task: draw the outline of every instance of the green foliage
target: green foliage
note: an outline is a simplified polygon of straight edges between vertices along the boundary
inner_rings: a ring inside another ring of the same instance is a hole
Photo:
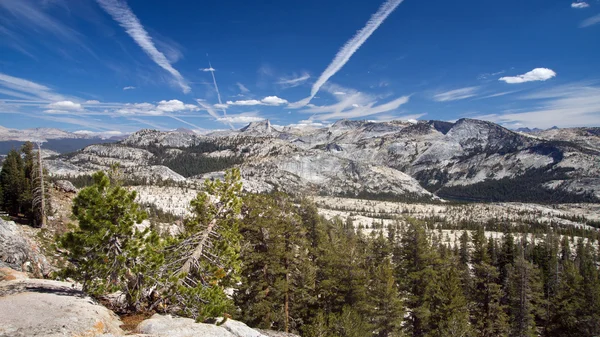
[[[24,211],[26,207],[23,202],[26,186],[26,178],[23,160],[19,152],[15,150],[11,150],[8,154],[3,163],[1,172],[0,173],[0,185],[2,186],[3,196],[3,208],[10,214],[15,216]]]
[[[259,195],[247,197],[244,207],[244,218],[241,232],[244,238],[242,255],[243,263],[241,284],[236,291],[235,301],[244,314],[243,319],[256,326],[286,331],[298,331],[303,322],[306,306],[312,304],[315,284],[315,270],[308,257],[308,242],[305,228],[301,224],[301,219],[297,214],[296,208],[288,197],[282,194],[277,194],[272,196]]]
[[[75,231],[65,234],[59,241],[60,246],[68,251],[68,257],[71,265],[62,271],[63,277],[70,277],[82,283],[84,291],[96,296],[99,296],[116,291],[121,291],[125,294],[129,306],[136,308],[142,300],[142,287],[144,276],[147,271],[142,259],[143,251],[157,239],[155,235],[148,235],[144,232],[135,231],[134,225],[142,222],[147,216],[135,201],[136,193],[127,191],[117,183],[111,183],[111,179],[102,171],[94,174],[94,185],[81,190],[73,201],[73,215],[80,225]]]
[[[185,230],[175,238],[168,240],[163,252],[165,263],[159,267],[159,272],[155,279],[159,285],[158,295],[165,306],[171,308],[178,308],[177,313],[200,320],[233,313],[234,309],[232,300],[226,296],[225,289],[238,283],[240,279],[241,262],[239,257],[241,236],[239,232],[240,215],[242,202],[241,193],[241,179],[239,170],[234,169],[225,173],[225,180],[205,181],[204,188],[191,203],[193,216],[185,222]]]

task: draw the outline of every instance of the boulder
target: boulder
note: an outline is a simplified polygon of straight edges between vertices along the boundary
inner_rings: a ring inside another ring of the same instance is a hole
[[[137,328],[138,332],[144,335],[155,337],[248,337],[266,337],[266,336],[242,323],[234,320],[228,320],[220,326],[212,324],[196,323],[195,320],[188,318],[176,318],[169,315],[161,315],[157,314],[140,323]]]
[[[59,180],[54,183],[54,184],[56,188],[63,191],[63,192],[72,193],[76,193],[79,191],[78,190],[70,181],[66,180]]]
[[[30,272],[37,276],[47,275],[51,271],[51,267],[46,258],[41,252],[36,243],[28,239],[26,235],[20,227],[12,221],[6,221],[0,218],[0,267],[8,267],[18,271],[26,272]]]
[[[114,313],[86,296],[78,287],[70,283],[48,280],[33,279],[0,281],[0,337],[27,337],[31,336],[46,337],[91,337],[103,334],[111,334],[115,336],[120,336],[124,334],[120,327],[122,323]]]

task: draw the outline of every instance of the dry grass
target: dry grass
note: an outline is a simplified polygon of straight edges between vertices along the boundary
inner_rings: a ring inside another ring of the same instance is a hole
[[[119,317],[123,323],[120,327],[127,333],[136,333],[137,326],[143,321],[151,317],[155,312],[140,312],[142,313],[126,314]]]

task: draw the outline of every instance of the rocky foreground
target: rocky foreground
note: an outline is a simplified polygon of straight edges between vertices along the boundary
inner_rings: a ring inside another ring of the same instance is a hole
[[[293,336],[276,332],[255,330],[238,321],[228,320],[222,325],[196,323],[193,319],[156,315],[143,321],[133,329],[122,329],[123,323],[115,313],[85,294],[77,284],[46,279],[30,278],[30,276],[45,277],[51,272],[52,268],[34,240],[25,233],[22,227],[13,222],[0,219],[0,337],[90,337],[99,336],[108,337],[112,336],[177,337],[276,337]]]
[[[82,292],[78,286],[71,283],[40,279],[31,279],[24,273],[8,268],[0,268],[0,337],[28,337],[32,336],[47,337],[92,337],[97,336],[110,337],[114,336],[165,337],[265,337],[292,336],[276,332],[255,330],[240,322],[228,319],[223,325],[196,323],[193,319],[165,316],[157,314],[143,321],[132,331],[125,331],[120,327],[124,324],[117,315]]]

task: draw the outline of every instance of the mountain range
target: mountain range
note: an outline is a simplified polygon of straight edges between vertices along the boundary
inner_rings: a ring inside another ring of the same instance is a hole
[[[208,177],[219,177],[226,168],[237,166],[241,168],[246,189],[257,192],[280,191],[317,195],[330,195],[392,200],[420,200],[437,201],[444,199],[467,201],[582,202],[598,202],[600,195],[600,128],[552,129],[528,133],[512,131],[490,122],[471,119],[461,119],[455,122],[433,121],[406,122],[402,121],[379,122],[340,120],[330,126],[320,128],[299,126],[279,128],[272,126],[268,120],[251,123],[240,130],[222,131],[201,135],[179,130],[164,132],[153,130],[141,130],[116,143],[94,144],[76,152],[48,158],[46,164],[51,174],[63,177],[85,176],[119,161],[126,175],[132,182],[150,184],[175,182],[179,184],[193,183]]]

